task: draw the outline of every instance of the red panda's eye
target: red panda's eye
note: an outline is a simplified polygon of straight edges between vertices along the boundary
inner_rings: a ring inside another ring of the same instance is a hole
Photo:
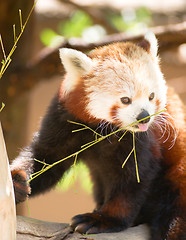
[[[155,94],[156,93],[152,92],[149,97],[149,99],[150,101],[154,99]]]
[[[123,97],[120,99],[123,104],[131,104],[132,101],[131,100],[129,97]]]

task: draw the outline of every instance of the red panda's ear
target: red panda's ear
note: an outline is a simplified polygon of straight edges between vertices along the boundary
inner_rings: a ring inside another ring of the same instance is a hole
[[[77,76],[83,75],[87,73],[91,70],[92,66],[92,61],[88,56],[81,52],[76,50],[65,48],[60,48],[59,51],[61,60],[67,73],[68,74],[72,75]]]
[[[81,76],[82,76],[90,72],[92,68],[93,64],[93,62],[88,56],[81,52],[76,50],[65,48],[61,48],[63,49],[59,49],[59,52],[62,63],[63,64],[67,74],[63,82],[62,92],[63,96],[67,95],[79,84],[81,80]]]
[[[146,33],[143,40],[138,44],[141,47],[149,53],[155,58],[157,55],[158,47],[158,43],[156,38],[154,34],[154,33],[149,31],[149,32]]]

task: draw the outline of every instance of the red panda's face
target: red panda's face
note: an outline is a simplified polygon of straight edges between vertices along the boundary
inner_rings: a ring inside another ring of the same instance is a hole
[[[158,60],[153,46],[148,52],[139,46],[129,43],[122,43],[118,44],[115,44],[96,50],[91,59],[82,53],[75,51],[75,57],[73,50],[64,50],[61,53],[61,57],[64,65],[66,65],[67,75],[63,83],[63,94],[67,100],[71,98],[72,92],[79,92],[78,88],[81,85],[83,89],[84,101],[84,106],[83,110],[91,118],[102,120],[115,124],[123,128],[127,127],[129,130],[140,131],[146,131],[153,122],[154,117],[148,117],[165,108],[166,98],[166,88],[164,80],[158,64]],[[73,59],[73,68],[68,60]],[[136,123],[128,128],[130,124],[141,120],[141,122]],[[68,59],[64,57],[66,51],[68,51]],[[77,98],[76,106],[78,109],[78,100]],[[81,105],[83,101],[82,98],[79,103]],[[85,114],[81,113],[83,117]],[[69,54],[69,51],[73,51]]]
[[[162,74],[154,61],[146,54],[139,59],[128,59],[123,56],[122,63],[116,59],[109,59],[99,63],[96,66],[90,77],[85,79],[85,88],[88,101],[86,108],[89,114],[99,119],[103,119],[117,124],[121,127],[125,127],[133,123],[156,113],[165,107],[166,89]],[[134,129],[136,131],[146,131],[153,121],[154,117],[150,117],[140,122],[135,124]],[[133,126],[128,129],[132,130]]]

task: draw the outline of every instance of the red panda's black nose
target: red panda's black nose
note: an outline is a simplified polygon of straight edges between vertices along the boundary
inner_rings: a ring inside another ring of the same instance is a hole
[[[142,123],[146,123],[150,121],[149,113],[145,110],[144,110],[136,117],[137,121],[138,121],[144,118],[149,117],[149,118],[143,120],[139,122]]]

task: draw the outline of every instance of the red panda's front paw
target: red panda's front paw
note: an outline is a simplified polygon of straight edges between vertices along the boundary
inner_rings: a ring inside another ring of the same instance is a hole
[[[30,193],[30,188],[28,183],[27,182],[27,175],[25,171],[21,170],[14,170],[12,171],[11,171],[13,182],[14,190],[15,194],[15,198],[16,204],[21,202],[25,201],[27,197]]]
[[[83,234],[93,234],[107,232],[117,232],[122,230],[126,228],[126,227],[122,222],[121,220],[113,217],[106,216],[101,213],[97,212],[92,212],[94,213],[88,213],[80,215],[73,217],[70,225],[74,231],[76,231]]]

